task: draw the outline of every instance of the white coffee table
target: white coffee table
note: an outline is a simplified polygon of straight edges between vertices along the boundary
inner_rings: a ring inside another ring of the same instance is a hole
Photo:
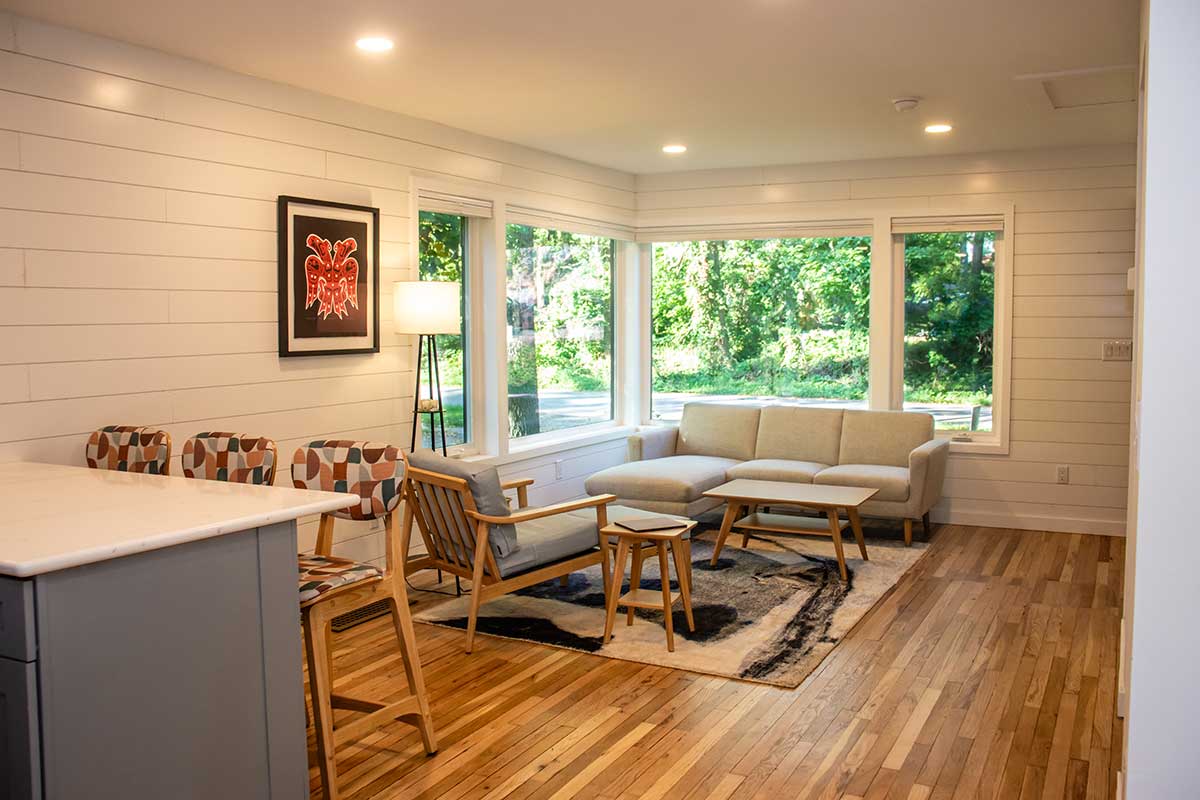
[[[863,535],[858,509],[861,504],[876,494],[878,489],[743,479],[737,479],[705,492],[705,496],[723,499],[727,505],[711,561],[714,566],[729,534],[735,528],[743,532],[742,546],[746,547],[753,532],[817,535],[832,536],[842,581],[848,580],[841,533],[848,524],[840,519],[843,510],[864,560],[869,560]],[[825,512],[825,519],[761,512],[756,509],[761,506],[795,506]]]

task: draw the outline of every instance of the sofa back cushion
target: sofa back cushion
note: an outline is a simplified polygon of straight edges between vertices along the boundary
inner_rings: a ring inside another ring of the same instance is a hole
[[[676,445],[676,455],[701,455],[743,460],[755,459],[756,438],[759,424],[760,408],[755,406],[708,403],[689,403],[684,407]]]
[[[864,411],[846,410],[843,417],[838,464],[869,464],[907,467],[909,462],[909,454],[913,449],[934,438],[934,421],[931,415],[923,413],[891,411]]]
[[[789,406],[767,406],[762,409],[759,423],[755,459],[784,459],[833,465],[838,463],[841,438],[843,410]]]

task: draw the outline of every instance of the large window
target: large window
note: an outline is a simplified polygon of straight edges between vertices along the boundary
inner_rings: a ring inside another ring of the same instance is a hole
[[[613,279],[615,246],[612,239],[521,225],[507,225],[508,398],[510,438],[518,438],[608,421],[613,418]]]
[[[993,355],[995,324],[996,274],[998,233],[983,230],[966,232],[907,233],[902,235],[904,259],[904,409],[933,413],[938,430],[988,433],[993,430],[992,414],[994,374]]]
[[[438,366],[441,380],[447,446],[465,445],[470,439],[469,405],[468,401],[470,368],[466,333],[468,329],[468,283],[467,252],[468,218],[451,214],[421,211],[419,215],[419,279],[460,283],[463,302],[462,329],[459,335],[441,335],[437,336]],[[429,429],[422,429],[422,441],[427,448],[431,446]],[[441,445],[440,429],[436,441]]]
[[[869,364],[870,237],[837,237],[676,242],[653,245],[652,352],[653,418],[679,420],[684,403],[700,399],[778,398],[799,404],[835,407],[867,407]]]

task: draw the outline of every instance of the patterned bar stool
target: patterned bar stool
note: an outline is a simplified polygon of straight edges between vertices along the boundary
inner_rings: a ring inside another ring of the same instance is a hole
[[[343,510],[322,515],[315,554],[299,556],[300,599],[313,708],[320,773],[327,800],[337,798],[335,751],[337,743],[359,737],[396,719],[418,727],[427,752],[433,754],[437,746],[407,598],[396,509],[401,499],[403,468],[399,450],[389,445],[349,441],[315,441],[295,451],[292,466],[293,484],[298,488],[359,494],[361,503]],[[334,617],[381,600],[388,601],[401,652],[411,695],[401,700],[387,704],[333,694],[330,620]],[[386,569],[331,556],[334,517],[358,520],[385,519]],[[332,713],[334,707],[368,714],[334,729]]]
[[[171,455],[171,437],[166,431],[150,427],[136,426],[110,425],[95,431],[91,434],[85,448],[85,460],[89,468],[164,475],[168,474]]]
[[[227,432],[201,432],[185,441],[182,458],[183,475],[190,478],[262,485],[273,485],[278,459],[276,442],[268,438]]]

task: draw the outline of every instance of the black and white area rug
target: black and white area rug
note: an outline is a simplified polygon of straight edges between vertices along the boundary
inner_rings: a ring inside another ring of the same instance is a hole
[[[710,531],[694,540],[692,600],[696,631],[689,633],[681,604],[674,606],[675,653],[667,652],[662,611],[636,610],[633,626],[627,626],[625,608],[618,609],[613,638],[608,645],[601,644],[605,615],[602,579],[599,566],[572,574],[566,587],[556,579],[486,603],[480,610],[477,633],[552,645],[624,660],[665,666],[791,688],[796,687],[922,556],[927,545],[916,542],[910,549],[901,542],[867,538],[869,561],[861,560],[850,536],[845,544],[850,581],[840,581],[831,539],[786,536],[753,538],[748,549],[741,549],[741,535],[731,535],[716,566],[710,566],[714,534]],[[466,629],[469,598],[465,595],[417,613],[416,621]],[[661,592],[657,558],[646,557],[639,587]],[[628,563],[623,592],[628,590]],[[677,588],[676,576],[671,575],[672,588]]]

